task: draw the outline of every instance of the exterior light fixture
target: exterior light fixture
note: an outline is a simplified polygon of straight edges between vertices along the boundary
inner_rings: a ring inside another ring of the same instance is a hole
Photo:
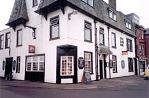
[[[33,30],[32,34],[34,40],[35,38],[36,40],[36,28],[34,27],[28,26],[24,26]]]
[[[71,20],[71,15],[74,15],[78,13],[78,11],[76,10],[71,11],[73,12],[68,13],[68,20]]]

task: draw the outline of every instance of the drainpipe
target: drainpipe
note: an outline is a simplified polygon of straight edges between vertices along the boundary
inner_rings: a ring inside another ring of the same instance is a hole
[[[96,81],[98,81],[98,52],[97,39],[97,32],[96,23],[97,23],[94,17],[94,23],[95,35],[95,64],[96,76]]]
[[[110,40],[109,38],[110,34],[109,36],[110,31],[109,33],[110,28],[111,27],[107,26],[108,32],[108,47],[110,50]],[[109,61],[109,66],[108,64],[109,68],[109,77],[111,80],[111,76],[110,63],[110,55],[108,56],[109,58],[108,57]]]

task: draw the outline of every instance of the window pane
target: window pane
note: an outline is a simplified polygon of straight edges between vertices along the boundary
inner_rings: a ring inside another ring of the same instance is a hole
[[[84,59],[85,57],[85,71],[89,71],[89,72],[93,73],[92,66],[92,53],[89,53],[85,52],[84,57],[85,55]]]
[[[61,76],[67,76],[74,75],[74,71],[72,70],[74,70],[73,66],[74,68],[74,57],[72,56],[61,56]]]
[[[4,35],[0,35],[0,49],[3,49],[4,47]]]
[[[128,62],[129,72],[133,72],[133,59],[132,58],[128,58]]]
[[[111,43],[113,48],[116,48],[116,34],[114,33],[112,33],[112,39]]]
[[[113,67],[113,73],[117,73],[117,59],[115,55],[112,55],[112,59]]]
[[[93,6],[93,4],[94,0],[88,0],[88,4],[92,6]]]
[[[56,18],[51,18],[50,21],[50,39],[58,38],[59,36],[59,17],[54,17]]]
[[[52,35],[51,33],[51,38],[56,38],[60,35],[58,35],[59,29],[58,25],[53,25],[51,28],[52,33],[51,31]]]
[[[100,28],[99,41],[100,44],[103,45],[104,45],[104,29],[102,28]]]
[[[23,38],[22,34],[23,34],[22,30],[18,30],[17,33],[17,46],[20,45],[22,45],[22,36]]]

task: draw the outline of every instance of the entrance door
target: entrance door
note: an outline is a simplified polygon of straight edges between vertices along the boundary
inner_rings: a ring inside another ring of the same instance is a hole
[[[6,62],[5,71],[5,78],[11,71],[12,73],[12,66],[13,58],[12,57],[10,58],[6,58]]]
[[[58,84],[63,83],[77,83],[77,48],[76,46],[66,45],[65,46],[61,46],[57,48],[57,82]]]
[[[105,59],[105,55],[103,55],[101,59],[103,59],[99,61],[100,65],[99,64],[100,68],[99,66],[100,69],[100,73],[99,71],[100,75],[100,79],[106,79],[107,77],[106,68],[107,64]]]

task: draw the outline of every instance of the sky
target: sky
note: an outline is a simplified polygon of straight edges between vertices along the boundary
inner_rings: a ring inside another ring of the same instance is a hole
[[[137,14],[140,18],[140,25],[143,25],[145,28],[149,28],[149,12],[147,7],[149,6],[149,0],[117,0],[117,10],[123,12],[125,14],[133,13]],[[5,25],[8,21],[11,13],[11,11],[13,7],[14,1],[16,0],[3,0],[2,2],[1,0],[0,7],[0,30],[2,30],[9,27],[5,26]],[[103,0],[107,2],[109,1],[107,0]]]

